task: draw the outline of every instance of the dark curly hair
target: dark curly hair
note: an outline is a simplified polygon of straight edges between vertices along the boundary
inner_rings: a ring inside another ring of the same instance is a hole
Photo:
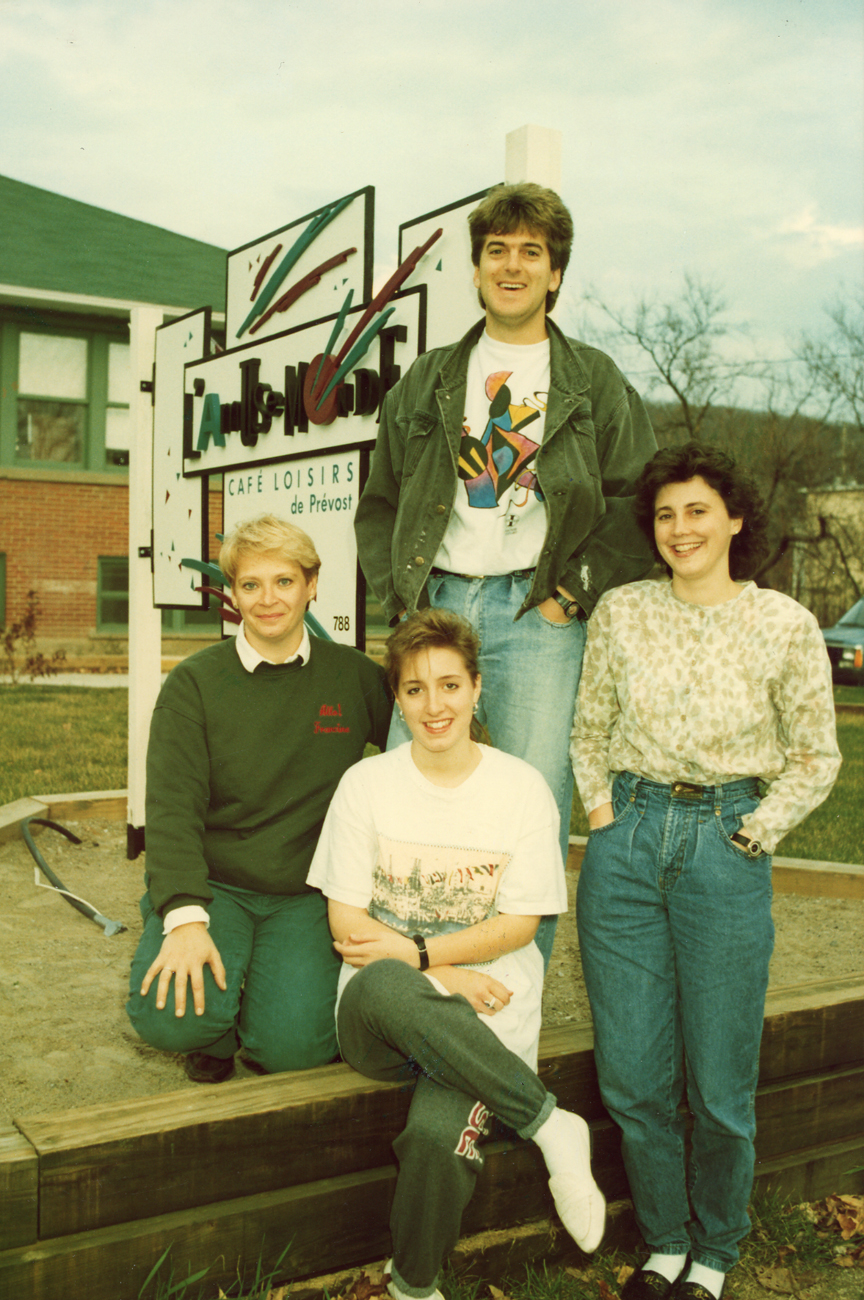
[[[556,192],[532,182],[495,186],[468,216],[472,262],[478,267],[486,237],[514,233],[523,227],[534,235],[543,235],[549,251],[551,270],[560,270],[562,283],[570,258],[573,238],[573,223],[570,213]],[[552,311],[561,287],[560,282],[558,288],[547,292],[546,311]],[[482,296],[478,293],[481,306],[485,308]]]
[[[634,509],[637,521],[658,559],[662,559],[655,543],[654,524],[656,498],[661,489],[669,484],[686,482],[699,476],[722,497],[730,518],[742,518],[742,530],[731,538],[729,557],[730,576],[736,581],[750,577],[768,553],[767,532],[767,513],[757,488],[747,473],[739,467],[732,457],[716,448],[694,441],[682,445],[662,449],[645,465],[635,487]]]

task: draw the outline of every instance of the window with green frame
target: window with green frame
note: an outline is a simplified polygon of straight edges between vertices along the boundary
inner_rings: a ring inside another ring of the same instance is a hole
[[[128,556],[98,558],[97,596],[97,630],[108,632],[124,632],[128,631],[129,589],[129,567]]]
[[[128,631],[129,588],[129,565],[127,556],[117,557],[99,557],[97,587],[97,631],[124,634]],[[221,618],[218,609],[188,610],[166,609],[161,611],[162,633],[178,635],[188,634],[217,635],[221,634]]]
[[[0,319],[0,461],[9,464],[104,471],[129,465],[130,376],[128,330],[126,323],[105,321],[102,328],[89,327],[83,318],[54,317],[48,325],[17,312],[5,312]]]

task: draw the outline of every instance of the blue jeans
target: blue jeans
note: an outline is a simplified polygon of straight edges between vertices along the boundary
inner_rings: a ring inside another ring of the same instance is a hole
[[[486,727],[495,746],[528,762],[546,778],[559,810],[562,857],[566,864],[573,795],[573,776],[569,758],[569,746],[586,636],[586,622],[577,619],[564,623],[550,622],[533,607],[516,622],[516,616],[530,589],[533,573],[519,573],[472,579],[450,574],[437,576],[434,570],[428,581],[430,604],[436,608],[448,608],[470,621],[482,642],[479,663],[483,685],[477,715]],[[548,966],[558,918],[542,918],[535,940]],[[411,738],[395,711],[387,749]]]
[[[341,960],[333,949],[328,923],[326,901],[318,891],[294,896],[266,895],[209,881],[214,897],[209,907],[210,931],[226,969],[227,991],[218,989],[209,966],[204,968],[205,1012],[196,1017],[189,987],[184,1017],[175,1017],[173,978],[164,1010],[156,1010],[157,978],[144,998],[139,991],[145,973],[158,954],[163,940],[161,918],[153,911],[146,893],[140,903],[145,928],[133,961],[127,1012],[135,1029],[146,1043],[165,1051],[187,1053],[199,1049],[214,1057],[231,1058],[242,1044],[247,1057],[269,1073],[309,1068],[332,1062],[338,1051],[335,1032],[335,998]]]
[[[639,1227],[652,1251],[670,1255],[690,1253],[695,1262],[726,1272],[738,1259],[737,1243],[749,1232],[748,1202],[754,1174],[754,1103],[769,961],[773,946],[770,855],[749,859],[729,839],[760,800],[756,780],[738,780],[679,798],[670,787],[623,772],[614,780],[614,821],[590,834],[578,887],[577,916],[583,967],[594,1020],[596,1064],[604,1103],[624,1134],[622,1148]],[[685,1161],[685,1120],[678,1111],[685,1093],[694,1120],[689,1172]]]

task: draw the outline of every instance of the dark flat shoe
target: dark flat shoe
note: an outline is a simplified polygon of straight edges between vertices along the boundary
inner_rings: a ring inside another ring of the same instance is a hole
[[[682,1281],[676,1284],[675,1296],[675,1300],[716,1300],[711,1292],[701,1284],[690,1281]],[[721,1291],[721,1298],[725,1287],[725,1280]]]
[[[624,1285],[620,1292],[621,1300],[667,1300],[678,1285],[677,1280],[671,1282],[661,1275],[651,1270],[643,1269],[633,1273]]]
[[[226,1080],[234,1071],[234,1057],[220,1058],[211,1056],[201,1051],[194,1051],[184,1056],[184,1068],[187,1076],[192,1082],[216,1084]]]

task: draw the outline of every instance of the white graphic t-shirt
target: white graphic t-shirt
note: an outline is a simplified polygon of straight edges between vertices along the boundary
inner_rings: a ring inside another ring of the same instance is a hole
[[[501,574],[536,566],[546,533],[546,513],[533,465],[544,435],[550,376],[549,339],[526,346],[494,341],[485,331],[468,359],[466,400],[458,469],[459,478],[455,506],[433,564],[444,570],[481,576]]]
[[[482,760],[467,781],[453,789],[430,783],[413,764],[410,743],[360,762],[344,774],[329,809],[307,881],[336,901],[368,910],[370,915],[403,934],[429,936],[461,929],[498,914],[545,915],[566,911],[567,896],[558,838],[558,812],[548,787],[538,772],[518,758],[481,745]],[[508,1006],[484,1021],[511,1050],[536,1069],[543,979],[542,955],[534,942],[481,966],[514,993]],[[343,964],[338,994],[357,969]]]

